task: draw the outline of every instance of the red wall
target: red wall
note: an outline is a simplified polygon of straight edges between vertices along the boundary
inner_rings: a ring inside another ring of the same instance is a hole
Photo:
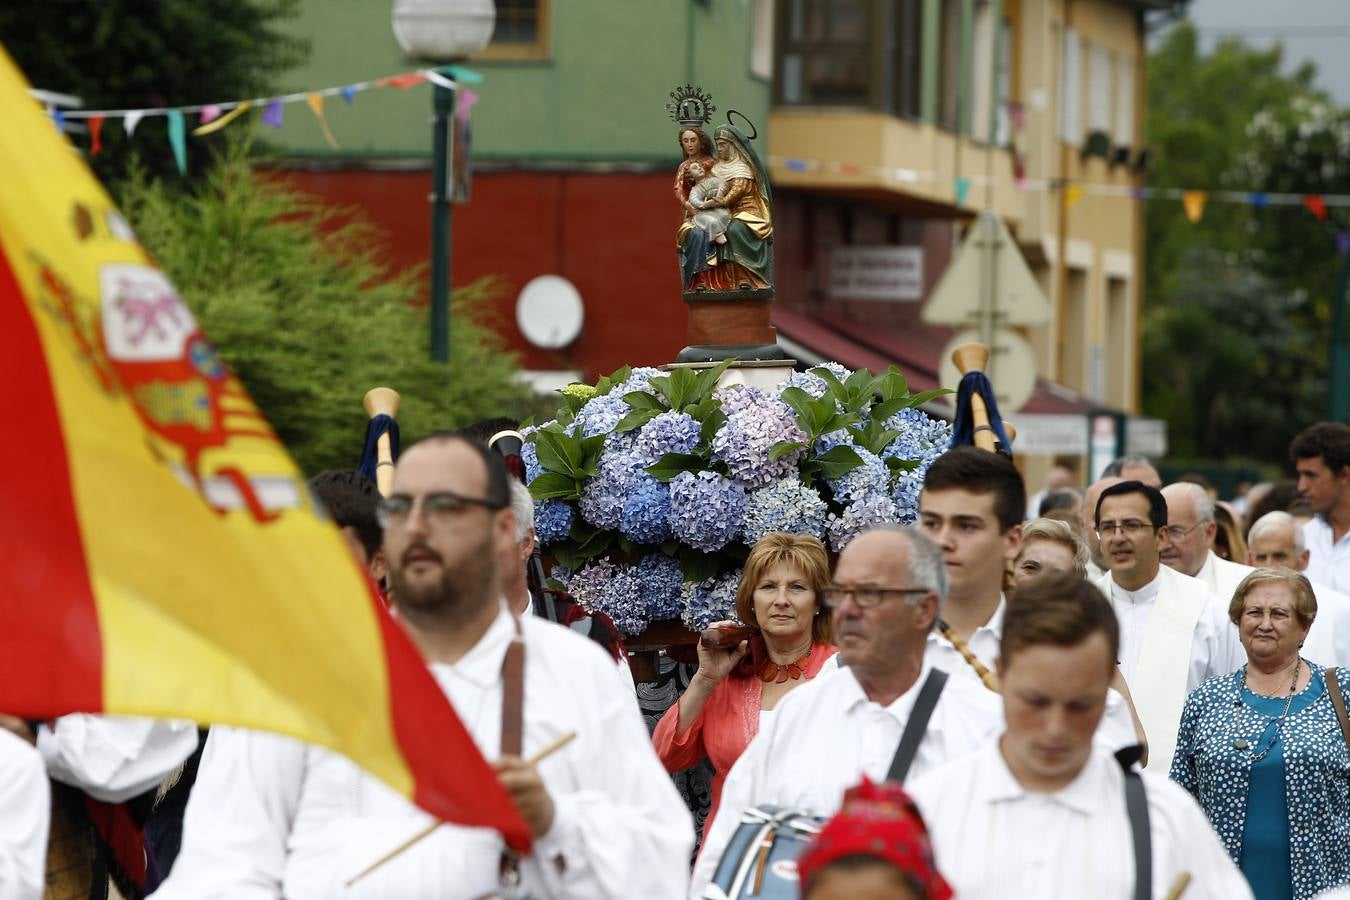
[[[499,276],[504,288],[496,301],[500,330],[510,348],[519,352],[522,366],[529,369],[581,369],[590,379],[625,365],[657,365],[672,361],[686,342],[686,311],[680,296],[674,236],[681,217],[671,190],[674,175],[522,172],[476,173],[471,203],[453,207],[452,286],[463,286],[485,275]],[[364,170],[290,171],[284,174],[296,187],[338,207],[355,207],[389,235],[389,261],[400,268],[428,262],[430,237],[430,172],[384,172]],[[573,282],[583,298],[585,317],[582,333],[571,346],[560,351],[542,351],[527,344],[516,325],[514,302],[528,280],[543,274],[558,274]]]

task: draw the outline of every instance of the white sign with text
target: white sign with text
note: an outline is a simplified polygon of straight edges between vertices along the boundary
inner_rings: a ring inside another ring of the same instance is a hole
[[[830,261],[830,297],[841,300],[918,301],[923,297],[923,250],[917,246],[874,246],[837,246],[832,249]]]

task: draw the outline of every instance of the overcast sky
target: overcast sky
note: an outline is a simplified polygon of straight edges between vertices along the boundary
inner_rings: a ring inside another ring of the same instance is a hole
[[[1313,61],[1318,69],[1318,83],[1342,104],[1350,106],[1350,0],[1191,0],[1190,17],[1200,31],[1203,49],[1208,53],[1216,40],[1228,34],[1240,37],[1244,42],[1265,47],[1277,40],[1283,42],[1286,67],[1292,69],[1305,59]]]

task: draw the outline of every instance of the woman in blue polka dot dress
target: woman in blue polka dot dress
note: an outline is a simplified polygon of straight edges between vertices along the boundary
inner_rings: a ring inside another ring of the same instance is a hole
[[[1229,615],[1238,628],[1249,662],[1233,674],[1209,679],[1189,696],[1183,712],[1171,777],[1194,794],[1260,900],[1301,900],[1350,881],[1350,736],[1342,731],[1327,680],[1339,673],[1338,683],[1350,689],[1350,677],[1300,658],[1299,650],[1316,613],[1316,600],[1308,580],[1296,571],[1260,568],[1241,581],[1229,606]]]

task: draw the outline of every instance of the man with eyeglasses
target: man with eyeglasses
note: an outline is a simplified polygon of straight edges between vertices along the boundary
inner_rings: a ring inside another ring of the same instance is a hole
[[[902,736],[925,691],[937,695],[906,771],[916,776],[978,746],[1001,726],[999,697],[970,679],[948,677],[924,658],[927,639],[939,615],[948,585],[941,549],[915,528],[886,527],[867,532],[854,539],[839,556],[833,583],[821,596],[832,613],[833,631],[842,667],[791,692],[778,706],[773,721],[755,737],[730,772],[723,789],[721,806],[695,868],[690,897],[701,898],[746,810],[772,804],[826,817],[838,810],[845,790],[866,776],[879,783],[891,774]]]
[[[1218,527],[1215,521],[1214,502],[1201,485],[1189,482],[1176,482],[1163,488],[1162,493],[1167,504],[1168,520],[1166,531],[1167,541],[1160,555],[1163,563],[1182,573],[1200,579],[1224,603],[1230,601],[1240,581],[1253,571],[1252,567],[1220,558],[1212,551]]]
[[[444,824],[348,887],[349,880],[432,823],[428,815],[336,753],[263,732],[213,730],[187,814],[185,845],[162,895],[167,898],[369,898],[516,897],[681,897],[694,830],[687,809],[655,755],[631,690],[621,688],[614,664],[592,641],[536,617],[516,617],[503,597],[501,567],[519,564],[505,466],[487,447],[455,435],[433,435],[406,450],[396,466],[392,492],[379,507],[396,613],[534,835],[534,851],[517,861],[494,831]],[[527,759],[569,732],[576,738],[535,765]]]
[[[1227,615],[1227,604],[1221,604],[1204,583],[1161,564],[1160,554],[1167,541],[1167,504],[1159,490],[1137,481],[1125,481],[1102,490],[1093,520],[1110,571],[1096,583],[1115,609],[1121,629],[1119,664],[1149,742],[1149,770],[1167,772],[1171,766],[1182,708],[1188,693],[1208,677],[1230,673],[1245,661],[1245,654]]]

